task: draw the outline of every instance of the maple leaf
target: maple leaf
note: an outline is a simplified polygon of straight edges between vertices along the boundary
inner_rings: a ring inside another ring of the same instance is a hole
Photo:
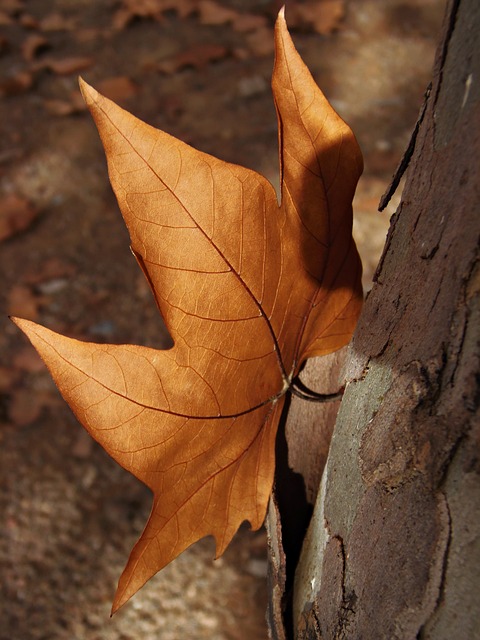
[[[217,556],[221,554],[242,522],[247,520],[255,530],[263,523],[274,476],[274,441],[286,394],[306,357],[329,353],[348,343],[361,307],[361,264],[351,235],[353,194],[362,169],[361,153],[350,129],[331,108],[296,51],[281,12],[275,28],[276,55],[272,85],[278,115],[281,177],[281,205],[270,182],[255,172],[211,157],[140,121],[82,82],[82,92],[96,123],[106,151],[110,179],[130,233],[132,249],[149,282],[175,346],[164,351],[138,346],[87,343],[64,337],[27,320],[15,320],[41,354],[61,392],[82,424],[115,460],[151,488],[154,496],[151,515],[120,579],[112,611],[123,605],[145,582],[192,543],[209,534],[215,537]]]

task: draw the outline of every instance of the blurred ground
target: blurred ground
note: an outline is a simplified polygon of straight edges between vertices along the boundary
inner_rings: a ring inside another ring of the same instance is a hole
[[[205,151],[260,171],[277,185],[276,121],[269,86],[272,63],[271,27],[279,2],[234,0],[133,1],[123,0],[0,0],[0,271],[2,275],[0,351],[0,575],[0,640],[83,639],[149,640],[266,638],[265,534],[241,530],[223,558],[213,562],[213,543],[202,540],[158,575],[111,620],[108,615],[115,585],[132,546],[148,516],[150,497],[146,490],[108,458],[84,433],[57,393],[41,362],[19,332],[6,318],[7,313],[33,319],[63,333],[88,340],[163,345],[166,339],[146,283],[129,251],[127,235],[108,183],[104,159],[95,130],[78,97],[77,73],[138,116]],[[384,242],[389,213],[377,214],[376,206],[409,140],[431,72],[435,44],[443,12],[443,0],[330,0],[323,2],[290,2],[286,9],[295,42],[322,89],[356,133],[366,158],[366,170],[357,195],[355,231],[364,260],[367,289]]]

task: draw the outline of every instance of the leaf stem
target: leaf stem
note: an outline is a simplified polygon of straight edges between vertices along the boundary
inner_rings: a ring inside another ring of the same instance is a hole
[[[289,389],[292,394],[304,400],[319,403],[332,402],[341,399],[344,392],[344,387],[342,387],[336,392],[327,394],[323,394],[310,389],[301,381],[299,377],[295,377],[292,382]]]

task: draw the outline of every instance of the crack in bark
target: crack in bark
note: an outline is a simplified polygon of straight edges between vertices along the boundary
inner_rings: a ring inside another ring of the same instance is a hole
[[[455,347],[455,352],[461,355],[464,351],[464,346],[466,338],[470,328],[470,323],[472,315],[474,315],[474,311],[469,303],[468,289],[475,278],[476,271],[479,267],[479,263],[478,259],[473,259],[468,272],[462,283],[462,287],[458,297],[459,301],[457,307],[458,311],[452,319],[450,330],[454,328],[455,321],[462,311],[463,313],[461,330],[456,333],[460,333],[458,346]],[[471,399],[463,394],[464,403],[464,407],[471,413],[475,412],[478,406],[479,397],[475,397]],[[455,379],[460,363],[460,357],[454,360],[449,382],[452,387],[455,385]],[[476,384],[477,392],[480,394],[479,384]],[[472,297],[479,294],[474,291]]]
[[[449,551],[450,553],[452,534],[452,517],[447,498],[445,493],[441,492],[443,496],[447,515],[447,521],[448,533],[442,560],[441,576],[438,594],[435,604],[430,614],[421,626],[416,636],[416,640],[423,640],[427,629],[430,622],[434,617],[437,611],[444,601],[446,585],[446,576],[448,567]]]
[[[381,213],[386,208],[397,189],[401,179],[408,167],[414,152],[419,131],[425,115],[432,87],[431,82],[427,88],[424,95],[424,101],[422,106],[408,145],[394,174],[391,182],[387,190],[381,198],[378,209]]]
[[[342,578],[341,582],[342,592],[342,599],[340,607],[338,625],[335,635],[335,640],[343,640],[346,636],[356,613],[356,607],[357,597],[354,590],[348,591],[346,585],[346,557],[345,546],[342,538],[338,535],[333,537],[339,542],[342,561]]]
[[[443,45],[438,58],[438,83],[436,84],[435,91],[433,98],[433,109],[435,109],[436,105],[443,81],[444,68],[450,43],[456,24],[457,14],[461,0],[452,0],[450,10],[447,9],[448,15],[448,24],[445,37],[443,41]],[[432,118],[432,123],[434,132],[435,134],[435,118]]]

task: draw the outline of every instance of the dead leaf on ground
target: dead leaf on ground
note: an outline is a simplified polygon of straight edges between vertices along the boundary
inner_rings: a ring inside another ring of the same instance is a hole
[[[250,52],[259,57],[271,55],[274,49],[272,35],[272,30],[269,26],[255,30],[254,32],[246,34],[246,40]]]
[[[19,388],[21,389],[15,389],[11,396],[8,411],[8,417],[13,424],[19,426],[25,426],[32,423],[39,418],[43,407],[43,403],[39,393],[32,394],[30,390]]]
[[[32,87],[34,79],[33,75],[30,71],[20,70],[7,77],[0,79],[0,95],[5,96],[12,96],[21,94],[27,91]]]
[[[27,200],[14,194],[10,194],[0,199],[0,242],[17,234],[27,229],[37,217],[40,212]]]
[[[71,452],[74,457],[81,459],[85,459],[91,456],[94,445],[94,443],[92,439],[86,431],[80,430],[76,440],[72,447]]]
[[[168,11],[175,11],[179,18],[185,18],[191,14],[196,8],[196,4],[195,0],[123,0],[122,5],[115,13],[113,17],[113,27],[117,29],[125,29],[135,18],[150,18],[161,22],[164,13]]]
[[[255,30],[263,29],[269,26],[268,20],[266,16],[255,14],[250,14],[238,14],[232,22],[232,26],[235,31],[243,33],[244,32],[257,31]],[[271,32],[271,28],[269,31]]]
[[[25,4],[23,0],[2,0],[2,12],[4,12],[10,16],[14,16],[24,10]]]
[[[74,19],[66,17],[60,13],[55,12],[47,15],[39,21],[39,26],[40,30],[48,32],[51,31],[70,31],[75,30],[76,26]]]
[[[44,370],[44,364],[37,352],[33,351],[30,349],[23,348],[16,352],[13,358],[13,365],[15,369],[30,372],[36,373]]]
[[[57,99],[47,99],[42,101],[43,106],[48,113],[55,116],[66,116],[71,115],[79,111],[78,110],[73,103],[65,100]]]
[[[352,199],[362,167],[361,154],[352,132],[329,105],[294,48],[281,13],[275,29],[276,54],[272,85],[279,122],[282,197],[279,205],[273,186],[261,174],[211,157],[146,124],[83,84],[84,94],[105,146],[110,178],[131,237],[132,249],[147,279],[175,345],[164,351],[133,345],[97,344],[70,339],[26,320],[14,319],[43,357],[63,395],[87,430],[121,464],[149,487],[154,493],[152,513],[121,577],[113,605],[115,612],[153,575],[195,541],[207,535],[215,536],[217,555],[221,555],[242,522],[248,520],[254,530],[262,525],[273,483],[276,433],[287,391],[297,390],[295,378],[305,358],[334,351],[349,342],[362,304],[360,261],[352,237]]]
[[[139,93],[139,86],[126,76],[118,76],[116,77],[106,78],[98,83],[98,87],[101,94],[114,101],[121,103],[135,96]]]
[[[203,25],[221,25],[235,21],[238,17],[239,13],[218,3],[213,0],[199,0],[197,4],[197,10],[199,14],[199,22]]]
[[[194,68],[198,70],[202,69],[212,62],[220,60],[228,56],[229,52],[227,48],[221,45],[207,43],[195,45],[169,58],[158,63],[157,67],[160,72],[167,74],[173,74],[185,68]]]
[[[40,61],[33,67],[35,71],[43,69],[47,69],[60,76],[69,75],[82,71],[90,67],[94,64],[94,58],[83,56],[73,56],[62,58],[46,57]]]
[[[124,10],[130,12],[131,17],[148,17],[159,18],[164,10],[165,4],[164,0],[124,0],[123,5]]]
[[[300,28],[310,28],[322,35],[327,35],[332,33],[340,27],[341,23],[345,16],[345,0],[317,0],[303,3],[296,3],[289,7],[289,20],[293,26]]]
[[[38,29],[39,27],[39,22],[35,17],[31,15],[23,12],[19,18],[19,24],[26,29]]]
[[[122,6],[114,14],[113,23],[115,28],[123,30],[134,18],[150,18],[161,22],[165,13],[174,11],[179,18],[183,19],[196,14],[201,25],[217,26],[231,23],[234,30],[241,32],[254,30],[268,25],[268,21],[265,16],[253,13],[242,13],[213,0],[123,0]]]
[[[119,31],[125,29],[130,23],[134,19],[135,15],[128,8],[122,7],[115,12],[112,18],[112,28]]]
[[[52,115],[59,116],[67,116],[83,112],[87,109],[79,91],[75,90],[70,93],[67,99],[43,99],[42,104],[46,111]]]
[[[107,41],[113,37],[112,31],[110,29],[106,30],[105,29],[90,27],[92,28],[78,28],[71,34],[76,43],[90,43],[96,41]]]
[[[38,318],[40,308],[46,301],[45,297],[34,292],[32,288],[25,285],[21,284],[13,287],[9,293],[7,305],[8,309],[8,314],[13,316],[20,315],[33,320]]]
[[[61,278],[70,278],[77,273],[77,267],[73,264],[57,257],[53,257],[48,259],[33,271],[29,271],[24,275],[23,280],[26,284],[31,284],[36,285],[56,279]]]
[[[11,391],[19,380],[21,376],[21,372],[17,369],[10,367],[0,366],[0,392],[5,393]]]
[[[19,388],[13,391],[9,405],[8,416],[12,423],[17,426],[22,427],[31,424],[38,419],[45,408],[59,405],[57,396],[50,391],[46,390],[36,390],[33,393],[31,389]]]
[[[23,42],[21,47],[22,51],[23,58],[28,62],[30,62],[35,59],[35,58],[40,51],[45,51],[49,47],[49,43],[47,39],[39,34],[30,34]]]
[[[11,17],[8,13],[4,11],[0,11],[0,26],[8,26],[12,24],[13,23],[13,19]]]

